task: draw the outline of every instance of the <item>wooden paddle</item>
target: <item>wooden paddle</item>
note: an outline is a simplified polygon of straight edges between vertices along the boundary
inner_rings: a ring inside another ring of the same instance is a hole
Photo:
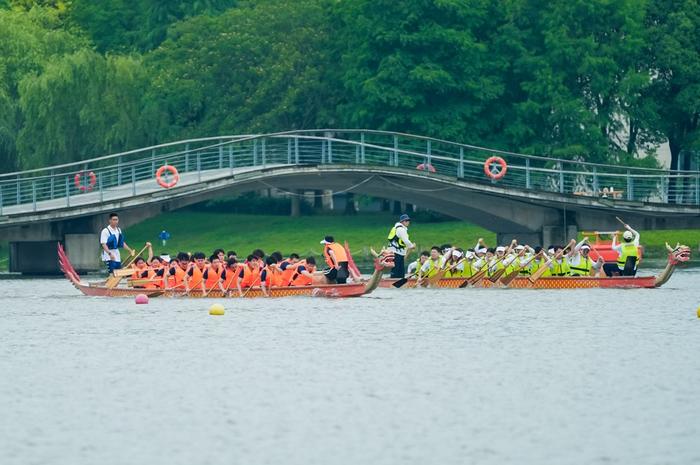
[[[519,274],[523,270],[530,265],[530,263],[538,256],[543,252],[539,252],[541,253],[536,254],[529,260],[523,265],[506,276],[501,278],[500,283],[501,284],[507,287]]]
[[[112,276],[108,277],[105,283],[105,286],[110,289],[114,288],[120,283],[124,276],[117,276],[113,274]],[[144,245],[144,246],[139,253],[133,255],[123,263],[123,268],[128,268],[135,260],[139,256],[148,248],[148,245]]]
[[[412,277],[416,277],[418,273],[418,270],[407,277],[401,278],[392,284],[393,287],[398,288],[399,288],[406,284]]]
[[[570,246],[568,245],[558,253],[551,259],[545,254],[542,256],[545,257],[546,263],[541,266],[537,271],[530,276],[529,275],[528,279],[532,285],[546,272],[553,260],[556,260],[561,257]]]

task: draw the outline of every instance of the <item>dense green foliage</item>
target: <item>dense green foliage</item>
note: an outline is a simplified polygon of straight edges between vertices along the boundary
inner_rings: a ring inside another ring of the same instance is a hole
[[[668,139],[674,167],[688,168],[690,157],[679,157],[700,148],[700,4],[693,0],[285,0],[0,0],[0,172],[35,167],[51,162],[65,162],[184,137],[322,127],[360,127],[404,131],[504,149],[587,160],[627,163],[655,163],[646,154]]]

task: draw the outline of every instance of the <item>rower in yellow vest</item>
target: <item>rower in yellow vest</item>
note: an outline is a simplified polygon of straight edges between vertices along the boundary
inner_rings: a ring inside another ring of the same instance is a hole
[[[439,246],[433,246],[430,252],[430,256],[421,267],[420,278],[418,284],[421,284],[422,280],[425,279],[430,278],[436,275],[438,271],[442,269],[444,265],[444,257],[440,254],[441,250]]]
[[[604,268],[606,276],[635,276],[639,260],[639,252],[640,236],[638,232],[633,229],[627,224],[625,224],[626,231],[623,234],[623,241],[619,245],[617,242],[617,234],[614,235],[612,241],[612,249],[618,251],[618,258],[616,263],[605,263]],[[631,265],[627,265],[629,259]]]
[[[570,273],[570,267],[567,261],[563,255],[563,246],[554,246],[554,257],[550,266],[551,276],[568,276]]]

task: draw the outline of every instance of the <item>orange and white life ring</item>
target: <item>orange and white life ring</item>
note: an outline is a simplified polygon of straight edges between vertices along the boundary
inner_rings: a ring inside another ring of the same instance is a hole
[[[432,173],[434,173],[437,171],[436,170],[433,165],[432,165],[428,163],[422,163],[418,165],[417,165],[416,169],[425,171],[426,170]]]
[[[94,172],[90,171],[87,175],[88,180],[87,184],[83,184],[82,177],[86,173],[82,171],[75,174],[74,179],[74,183],[76,188],[83,192],[90,191],[93,189],[97,182],[97,178]]]
[[[492,156],[485,161],[484,167],[484,171],[486,176],[494,180],[500,179],[506,175],[507,169],[507,164],[503,158],[496,156]]]
[[[179,181],[179,174],[177,170],[174,166],[170,165],[163,165],[157,170],[155,174],[157,182],[161,187],[168,189],[174,187]],[[166,182],[162,177],[167,170],[172,176],[171,182]]]

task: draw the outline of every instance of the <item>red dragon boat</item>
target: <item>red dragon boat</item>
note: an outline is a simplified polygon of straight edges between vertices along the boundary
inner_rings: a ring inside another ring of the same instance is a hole
[[[691,249],[687,246],[678,244],[673,248],[666,244],[669,253],[666,266],[658,276],[643,276],[595,277],[575,277],[571,276],[557,277],[541,277],[533,283],[525,276],[519,276],[514,279],[506,286],[498,282],[492,282],[486,277],[473,284],[472,287],[489,288],[506,288],[563,289],[604,288],[657,288],[668,282],[677,265],[689,261],[691,257]],[[429,287],[438,288],[455,288],[464,287],[468,278],[456,277],[442,278],[430,284]],[[390,288],[398,279],[382,279],[380,287]],[[416,287],[417,279],[410,279],[400,289]]]
[[[379,286],[383,272],[393,267],[393,253],[384,252],[374,259],[374,271],[367,281],[347,284],[317,284],[306,286],[295,286],[273,287],[268,289],[269,297],[307,296],[335,298],[357,297],[371,293]],[[203,297],[201,290],[191,290],[187,292],[181,289],[147,289],[122,286],[111,288],[105,285],[105,281],[93,282],[84,282],[73,267],[62,245],[58,243],[58,249],[59,265],[61,270],[74,287],[86,296],[109,297],[133,297],[139,294],[144,294],[150,297],[188,297],[199,298]],[[241,298],[237,293],[229,293],[225,295],[218,289],[213,289],[205,295],[209,298]],[[259,286],[245,291],[244,298],[267,297]]]

